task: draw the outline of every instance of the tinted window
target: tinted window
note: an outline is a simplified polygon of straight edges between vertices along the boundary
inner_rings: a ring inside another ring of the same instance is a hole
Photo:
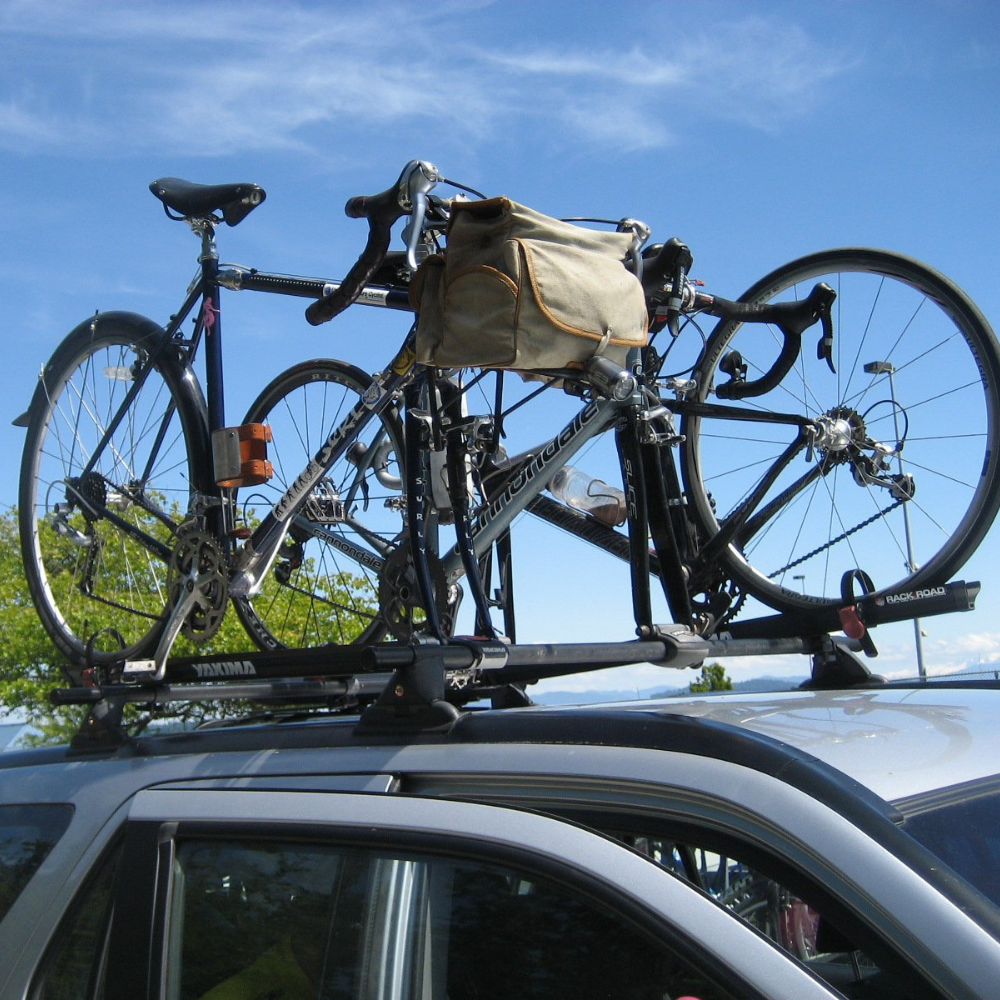
[[[92,1000],[103,996],[104,962],[108,941],[113,889],[121,849],[116,849],[98,865],[73,903],[47,951],[32,993],[32,1000]]]
[[[286,843],[238,844],[199,841],[177,845],[167,959],[170,1000],[229,1000],[262,997],[338,1000],[576,1000],[654,1000],[687,995],[709,1000],[729,997],[683,959],[610,910],[559,885],[509,868],[463,860]]]
[[[904,828],[908,833],[927,847],[996,904],[1000,907],[1000,791],[976,786],[953,793],[948,799],[931,800],[918,807],[918,811],[907,816]],[[903,809],[908,812],[914,807],[911,803]]]
[[[726,851],[654,837],[628,836],[621,839],[663,866],[690,880],[728,910],[739,916],[848,997],[870,1000],[940,1000],[940,995],[888,955],[892,967],[882,967],[825,914],[824,900],[814,899],[807,883],[799,876],[795,892],[782,881]]]
[[[67,804],[0,805],[0,920],[5,916],[31,878],[65,831],[71,819],[73,808]]]

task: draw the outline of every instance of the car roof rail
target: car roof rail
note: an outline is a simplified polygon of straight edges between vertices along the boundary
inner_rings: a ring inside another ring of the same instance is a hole
[[[434,732],[449,728],[468,705],[488,701],[493,708],[523,707],[532,704],[525,690],[531,682],[642,662],[682,669],[700,667],[708,658],[789,654],[807,655],[813,658],[813,686],[829,687],[878,682],[854,653],[861,647],[855,641],[826,634],[779,638],[706,638],[676,624],[647,628],[647,638],[618,642],[534,644],[512,644],[475,637],[413,643],[244,652],[170,658],[162,679],[137,679],[125,670],[84,671],[84,685],[54,690],[50,699],[57,705],[88,705],[90,710],[72,745],[77,750],[105,750],[131,742],[122,723],[124,706],[135,703],[153,711],[170,703],[240,700],[271,706],[307,706],[360,714],[359,732]]]

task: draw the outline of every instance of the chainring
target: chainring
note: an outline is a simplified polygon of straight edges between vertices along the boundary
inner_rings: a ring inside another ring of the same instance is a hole
[[[416,578],[410,545],[404,541],[385,559],[379,578],[380,617],[393,637],[399,641],[407,642],[422,631],[425,621],[423,604]],[[427,558],[435,601],[442,630],[448,636],[453,631],[458,589],[448,587],[440,559],[429,552]]]
[[[213,536],[194,524],[183,524],[179,527],[169,565],[167,585],[172,608],[194,588],[198,593],[198,599],[182,625],[181,634],[195,642],[204,642],[216,634],[222,622],[228,597],[228,577],[223,553]]]

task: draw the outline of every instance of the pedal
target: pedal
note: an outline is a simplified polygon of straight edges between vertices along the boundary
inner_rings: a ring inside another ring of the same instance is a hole
[[[126,660],[122,668],[122,681],[128,683],[136,683],[144,681],[157,679],[157,664],[155,659],[143,659],[139,660]]]
[[[303,506],[302,513],[309,521],[319,524],[331,524],[342,523],[346,518],[346,510],[345,506],[332,482],[325,478],[318,482]]]

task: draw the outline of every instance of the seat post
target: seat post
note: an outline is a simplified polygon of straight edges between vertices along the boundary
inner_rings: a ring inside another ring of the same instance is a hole
[[[218,253],[215,241],[215,220],[208,218],[190,219],[192,230],[200,236],[202,247],[199,259],[202,270],[203,302],[199,320],[205,336],[206,352],[205,357],[209,431],[213,432],[226,426],[225,413],[220,294],[218,279]]]

